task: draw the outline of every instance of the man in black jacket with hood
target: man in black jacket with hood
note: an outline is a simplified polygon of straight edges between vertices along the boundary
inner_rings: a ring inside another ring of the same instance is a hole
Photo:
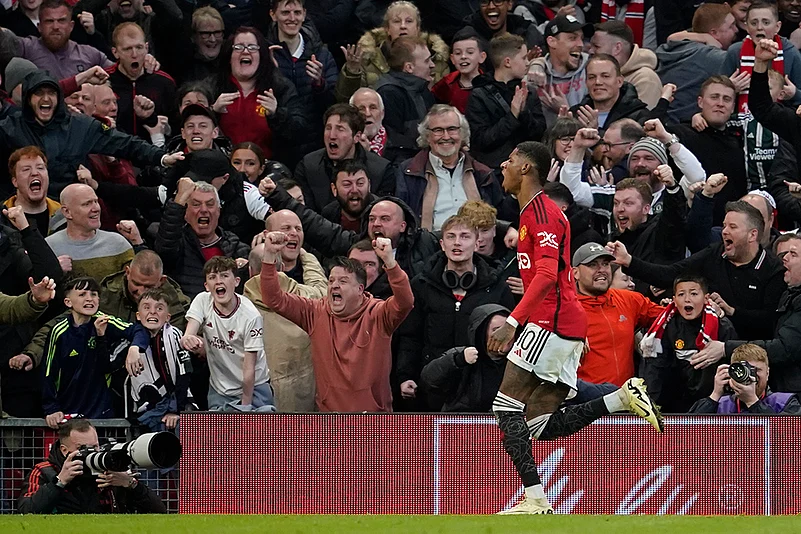
[[[488,353],[486,348],[488,340],[492,333],[503,325],[510,313],[509,309],[501,305],[489,303],[476,307],[470,314],[467,333],[467,342],[470,346],[458,346],[447,351],[437,358],[425,365],[421,373],[421,387],[427,393],[430,406],[435,409],[441,406],[442,412],[489,412],[502,380],[506,365],[505,354]]]
[[[34,467],[22,489],[22,494],[18,502],[18,513],[50,514],[149,513],[166,513],[166,507],[159,497],[143,483],[125,472],[105,472],[96,477],[86,470],[82,460],[76,457],[80,447],[85,446],[96,450],[99,446],[98,434],[88,419],[71,419],[59,428],[59,438],[52,446],[48,459]]]
[[[89,154],[100,154],[130,160],[137,166],[172,165],[183,158],[183,154],[169,154],[137,137],[131,136],[109,127],[90,117],[69,114],[58,81],[46,72],[39,70],[28,75],[23,82],[23,113],[8,116],[0,122],[0,144],[10,151],[30,145],[38,146],[48,155],[48,170],[50,181],[49,196],[57,196],[66,185],[77,181],[76,174],[78,166],[86,161]]]
[[[474,252],[479,234],[470,219],[456,215],[449,218],[442,225],[441,251],[434,255],[427,263],[425,269],[412,280],[411,284],[415,297],[414,308],[398,331],[400,337],[397,370],[397,375],[402,397],[407,399],[416,398],[420,374],[423,366],[450,348],[468,344],[468,320],[473,309],[483,304],[500,303],[511,309],[515,306],[515,301],[509,288],[499,276],[496,264]],[[436,400],[433,408],[439,408]]]

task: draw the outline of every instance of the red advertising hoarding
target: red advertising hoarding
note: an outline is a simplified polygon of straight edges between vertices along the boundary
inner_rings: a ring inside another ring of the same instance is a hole
[[[190,413],[181,416],[182,444],[180,506],[181,513],[370,514],[491,514],[514,504],[523,492],[510,461],[503,450],[493,416],[405,415],[271,415]],[[663,436],[635,417],[617,416],[602,419],[570,438],[533,444],[545,491],[557,512],[592,514],[786,514],[801,512],[801,494],[797,472],[797,436],[801,434],[801,418],[737,416],[723,417],[668,417]]]

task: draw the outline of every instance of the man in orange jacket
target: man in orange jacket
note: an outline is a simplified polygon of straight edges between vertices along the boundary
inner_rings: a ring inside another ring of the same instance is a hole
[[[587,243],[575,251],[572,261],[574,276],[577,282],[578,298],[586,313],[588,324],[587,340],[590,350],[585,353],[578,371],[578,379],[595,384],[611,383],[620,386],[636,374],[634,355],[635,342],[634,336],[637,329],[648,327],[664,309],[650,301],[640,293],[610,288],[612,281],[611,262],[614,258],[599,243]]]

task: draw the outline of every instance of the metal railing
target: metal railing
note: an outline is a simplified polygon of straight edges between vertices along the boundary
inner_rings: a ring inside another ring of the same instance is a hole
[[[22,486],[34,465],[47,459],[52,445],[57,439],[57,432],[48,427],[43,419],[8,418],[0,420],[0,514],[8,514],[15,513]],[[178,513],[178,468],[162,473],[157,470],[141,471],[140,482],[145,483],[161,497],[170,513]],[[102,444],[104,440],[113,439],[123,441],[130,438],[131,426],[126,419],[108,419],[106,420],[92,420]]]

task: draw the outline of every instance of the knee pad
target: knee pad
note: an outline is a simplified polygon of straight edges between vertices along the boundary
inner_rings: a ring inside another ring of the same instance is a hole
[[[499,391],[493,401],[492,410],[496,415],[500,412],[512,412],[523,413],[525,409],[525,405],[524,403],[505,394]]]

